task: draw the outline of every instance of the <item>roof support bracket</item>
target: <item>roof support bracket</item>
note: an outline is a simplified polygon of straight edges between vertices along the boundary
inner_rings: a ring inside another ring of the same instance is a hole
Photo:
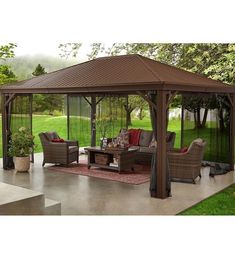
[[[16,94],[12,93],[14,94],[10,94],[9,98],[7,100],[4,105],[5,105],[6,108],[12,100],[13,101],[16,96]]]

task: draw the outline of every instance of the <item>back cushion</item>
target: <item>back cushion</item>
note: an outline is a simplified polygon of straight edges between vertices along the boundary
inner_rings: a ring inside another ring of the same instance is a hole
[[[54,139],[59,137],[58,136],[58,135],[54,132],[46,132],[45,134],[50,142],[51,141]]]
[[[139,146],[148,147],[152,139],[153,133],[152,131],[142,130],[141,135],[140,133]]]

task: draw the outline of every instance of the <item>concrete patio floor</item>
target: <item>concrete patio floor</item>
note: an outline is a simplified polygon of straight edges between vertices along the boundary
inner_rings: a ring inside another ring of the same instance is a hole
[[[204,199],[218,192],[235,182],[235,172],[230,172],[225,175],[217,176],[213,178],[209,177],[209,172],[208,168],[202,168],[202,178],[195,185],[184,183],[172,183],[172,197],[162,200],[149,197],[149,183],[138,185],[132,185],[110,181],[84,176],[58,172],[50,170],[47,165],[44,169],[41,165],[42,153],[35,154],[35,163],[31,166],[30,173],[17,173],[13,170],[7,171],[0,169],[0,181],[6,183],[38,191],[43,192],[47,198],[60,201],[62,206],[62,215],[174,215],[190,207]]]

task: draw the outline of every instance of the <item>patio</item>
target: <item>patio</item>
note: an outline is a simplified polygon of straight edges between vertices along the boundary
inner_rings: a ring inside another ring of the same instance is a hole
[[[235,172],[230,172],[224,175],[220,175],[213,178],[209,176],[208,168],[202,168],[202,179],[195,184],[179,183],[171,183],[172,191],[174,195],[167,199],[152,199],[149,195],[149,182],[141,185],[132,185],[115,182],[84,176],[80,176],[72,174],[53,171],[48,172],[48,167],[41,168],[42,156],[42,152],[35,155],[35,163],[33,164],[29,174],[25,173],[15,173],[14,170],[6,170],[0,169],[0,181],[6,183],[19,186],[37,191],[43,192],[47,198],[55,200],[61,201],[62,211],[62,215],[174,215],[192,206],[225,188],[235,182]]]

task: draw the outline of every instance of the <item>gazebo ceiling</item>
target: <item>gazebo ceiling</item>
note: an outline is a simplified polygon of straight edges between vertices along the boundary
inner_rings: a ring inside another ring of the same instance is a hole
[[[235,92],[235,88],[222,82],[210,79],[197,74],[186,71],[136,54],[132,55],[128,55],[104,57],[85,62],[37,77],[3,86],[0,90],[4,93],[90,93],[133,92],[137,90],[156,90],[160,89],[165,90],[190,91],[203,92]]]

